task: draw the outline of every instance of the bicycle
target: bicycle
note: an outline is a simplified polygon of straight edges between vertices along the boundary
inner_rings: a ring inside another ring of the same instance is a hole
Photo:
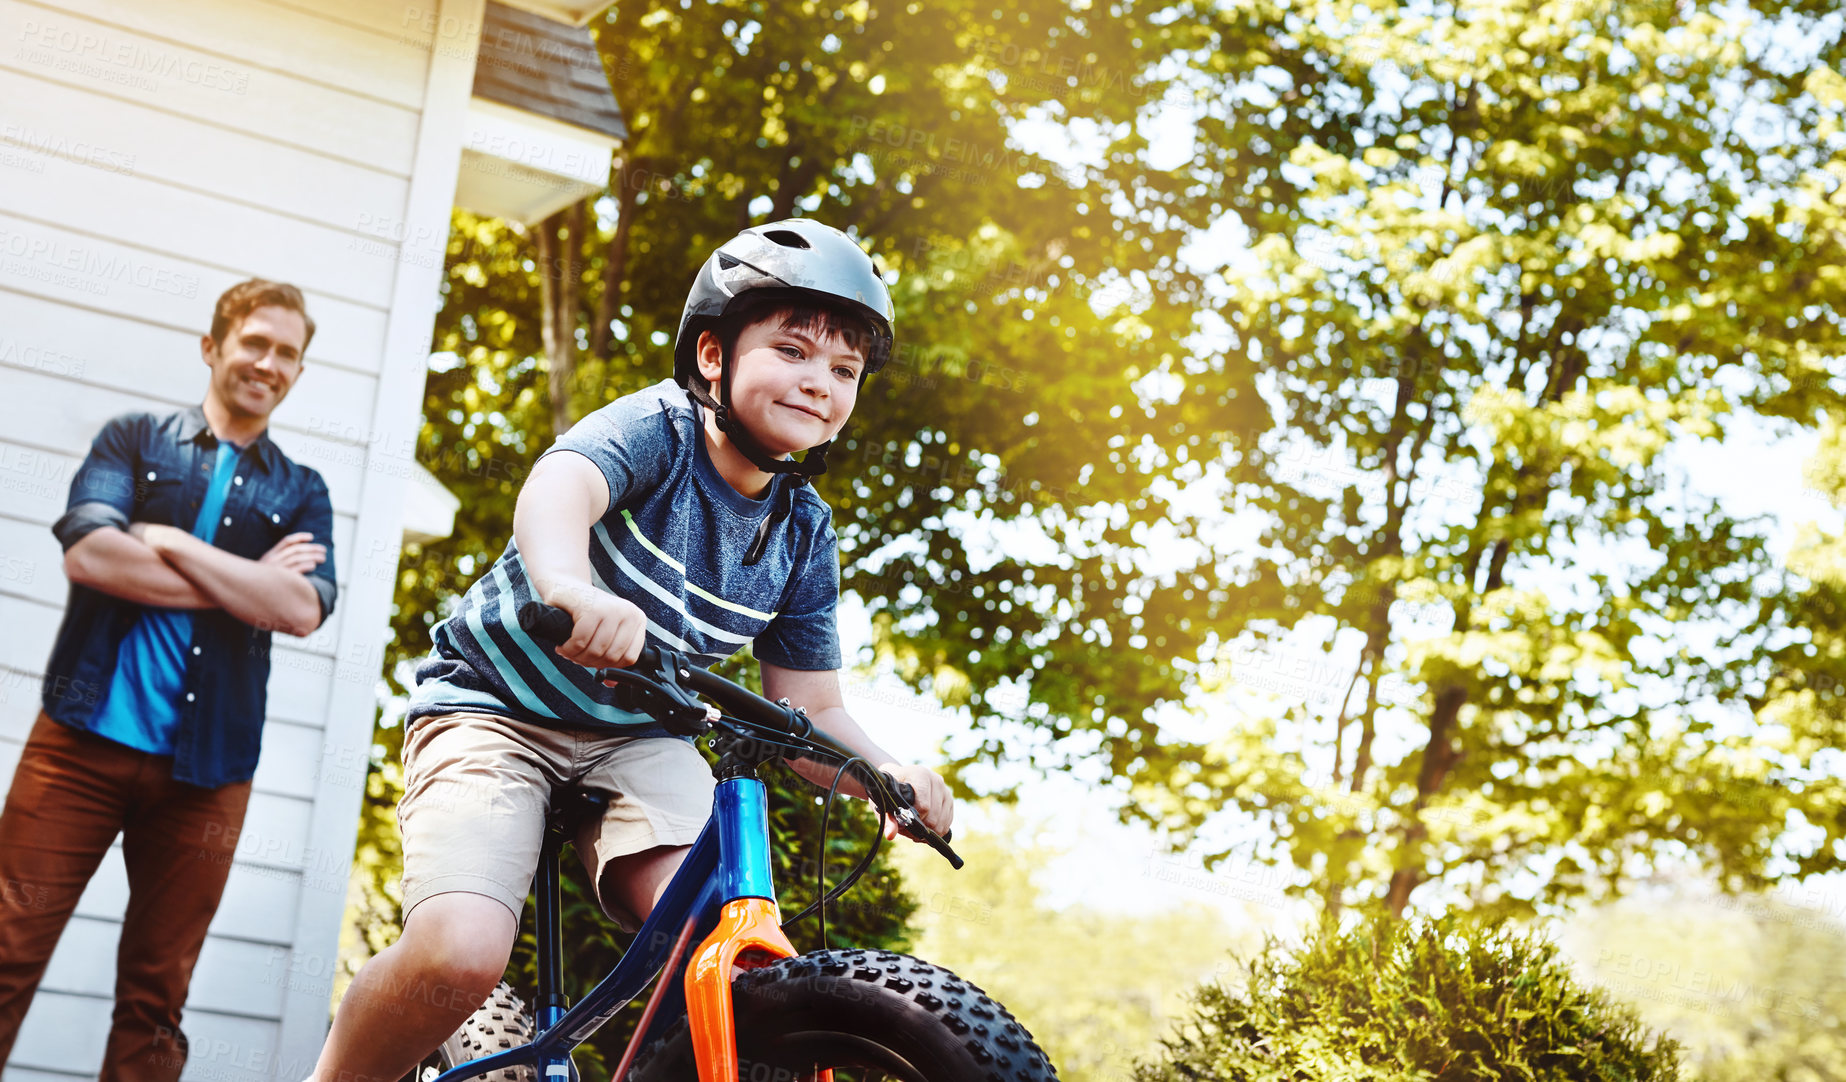
[[[504,981],[418,1073],[421,1082],[451,1082],[491,1074],[504,1082],[577,1080],[569,1052],[636,999],[656,973],[661,975],[613,1078],[625,1082],[832,1082],[834,1068],[911,1082],[1055,1082],[1057,1073],[1023,1026],[984,992],[945,969],[893,952],[844,948],[797,954],[783,930],[771,875],[766,790],[755,770],[791,753],[840,765],[827,806],[853,766],[880,813],[894,817],[902,833],[927,843],[960,869],[961,858],[915,814],[909,787],[866,764],[786,701],[770,701],[689,661],[680,652],[649,646],[629,669],[601,669],[599,677],[616,685],[621,706],[650,715],[676,736],[711,736],[719,759],[712,817],[615,969],[573,1006],[563,994],[558,882],[560,849],[585,817],[602,814],[608,795],[575,788],[553,794],[535,880],[537,961],[536,1021]],[[519,623],[537,638],[560,643],[571,634],[572,618],[564,611],[531,601],[519,610]],[[824,931],[825,908],[869,867],[882,835],[847,877],[786,924],[819,910]]]

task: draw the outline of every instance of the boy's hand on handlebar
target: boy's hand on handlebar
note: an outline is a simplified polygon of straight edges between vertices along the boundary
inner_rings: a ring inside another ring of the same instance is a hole
[[[954,811],[954,801],[945,781],[933,771],[920,765],[902,765],[895,763],[886,763],[877,768],[901,782],[909,784],[914,791],[914,806],[924,825],[940,835],[946,835],[951,827]],[[884,834],[887,840],[898,836],[898,824],[889,815],[884,820]]]
[[[616,667],[625,668],[633,664],[646,644],[646,615],[634,603],[599,590],[591,589],[570,592],[551,602],[571,614],[574,621],[571,637],[555,649],[562,658],[590,668]]]

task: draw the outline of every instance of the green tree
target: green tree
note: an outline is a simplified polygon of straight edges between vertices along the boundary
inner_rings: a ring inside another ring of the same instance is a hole
[[[1093,119],[1132,115],[1164,85],[1139,80],[1154,56],[1152,39],[1089,39],[1081,12],[1044,0],[1014,7],[1005,35],[978,4],[786,9],[739,4],[616,4],[597,28],[632,134],[605,199],[561,212],[532,229],[458,213],[450,243],[418,455],[463,502],[453,537],[405,552],[386,674],[420,651],[451,598],[502,549],[523,470],[561,423],[670,374],[670,341],[694,271],[712,248],[743,226],[798,211],[859,233],[895,275],[900,345],[889,369],[872,380],[819,488],[834,509],[849,586],[867,600],[908,676],[950,698],[984,706],[988,686],[1032,667],[1036,648],[1060,635],[1060,617],[1027,634],[1019,619],[1047,594],[1080,600],[1082,579],[1115,575],[1107,553],[975,575],[983,556],[954,523],[955,512],[1032,520],[1048,504],[1144,498],[1140,479],[1113,471],[1074,490],[1089,453],[1063,427],[1121,413],[1124,361],[1144,349],[1152,312],[1118,326],[1123,313],[1099,314],[1090,303],[1097,287],[1131,274],[1176,274],[1169,254],[1156,252],[1094,190],[1011,141],[1008,124],[1038,107]],[[1084,76],[1035,77],[1011,38],[1037,36],[1087,63]],[[1187,313],[1166,305],[1162,334],[1183,333]]]
[[[1613,890],[1660,861],[1702,860],[1732,889],[1758,888],[1779,877],[1778,846],[1798,846],[1801,875],[1841,868],[1846,840],[1836,786],[1818,782],[1836,721],[1802,721],[1774,748],[1762,745],[1751,714],[1781,672],[1795,601],[1757,524],[1689,488],[1671,449],[1741,430],[1810,427],[1841,391],[1846,195],[1841,164],[1846,38],[1816,3],[1601,3],[1285,4],[1249,0],[1182,10],[1201,86],[1190,187],[1162,192],[1175,218],[1249,238],[1247,258],[1223,263],[1214,294],[1221,350],[1169,356],[1149,426],[1164,431],[1184,408],[1215,404],[1220,422],[1202,459],[1223,464],[1225,500],[1265,524],[1248,557],[1223,560],[1239,602],[1212,625],[1219,643],[1316,639],[1355,676],[1331,726],[1310,728],[1305,706],[1243,727],[1179,772],[1138,771],[1145,814],[1184,827],[1228,805],[1256,817],[1333,906],[1370,903],[1401,914],[1422,885],[1441,882],[1439,898],[1503,914]],[[1200,685],[1253,682],[1273,655],[1222,649]],[[1410,606],[1439,614],[1437,628],[1407,629]],[[1110,164],[1128,185],[1132,142]],[[1176,604],[1169,589],[1147,601],[1149,611]],[[1799,818],[1820,832],[1810,839],[1788,829]]]
[[[1788,623],[1800,634],[1774,653],[1775,670],[1757,713],[1764,726],[1756,736],[1764,755],[1795,764],[1846,746],[1846,533],[1829,533],[1813,523],[1805,525],[1788,557],[1789,570],[1798,577],[1794,610]],[[1846,831],[1846,781],[1837,770],[1802,781],[1800,799],[1771,805],[1770,814],[1791,814],[1821,825],[1826,835],[1789,850],[1799,874],[1815,873],[1834,867],[1839,843],[1826,844]],[[1809,489],[1825,497],[1836,511],[1846,513],[1846,413],[1835,403],[1806,472]]]

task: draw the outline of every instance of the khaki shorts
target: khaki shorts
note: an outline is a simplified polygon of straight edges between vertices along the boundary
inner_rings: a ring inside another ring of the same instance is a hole
[[[613,794],[604,818],[586,825],[572,841],[595,885],[603,912],[629,931],[641,922],[616,900],[603,874],[614,859],[656,847],[689,845],[696,840],[710,815],[715,783],[708,764],[691,742],[671,737],[628,738],[590,730],[552,729],[488,713],[456,712],[417,718],[404,743],[405,791],[396,811],[403,843],[403,898],[406,917],[421,901],[437,894],[461,891],[491,896],[519,916],[531,888],[540,853],[546,810],[553,787],[575,782]]]

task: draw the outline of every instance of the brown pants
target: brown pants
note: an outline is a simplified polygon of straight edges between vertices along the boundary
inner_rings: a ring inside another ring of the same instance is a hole
[[[119,831],[130,889],[117,959],[114,1012],[99,1082],[169,1082],[180,1077],[188,1046],[179,1024],[192,973],[225,884],[251,788],[248,781],[208,790],[173,781],[170,756],[154,756],[54,722],[41,712],[26,744],[0,816],[0,1063],[5,1063],[50,957],[84,889]],[[68,1070],[86,1068],[93,1051],[70,1048],[71,1061],[43,1065]]]

